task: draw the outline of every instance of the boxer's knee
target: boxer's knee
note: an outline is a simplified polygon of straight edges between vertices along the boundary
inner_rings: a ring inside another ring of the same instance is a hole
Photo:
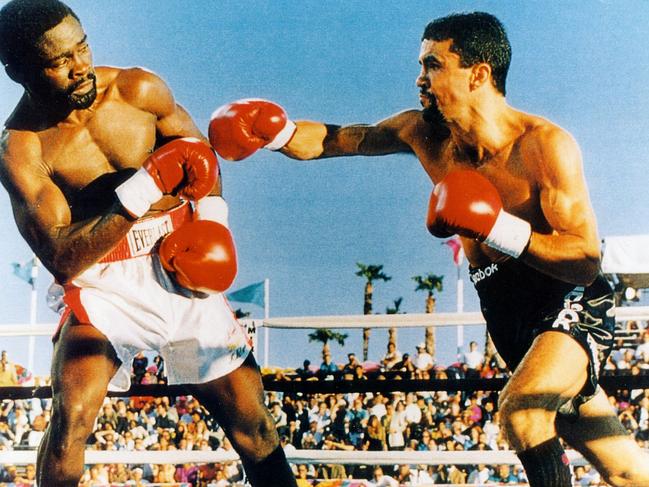
[[[502,428],[510,445],[517,451],[522,451],[542,442],[555,435],[554,420],[557,412],[546,407],[540,402],[535,402],[529,397],[514,393],[510,393],[500,396],[499,401],[499,408]]]
[[[85,443],[88,435],[92,433],[94,423],[97,413],[97,408],[91,407],[84,401],[80,400],[68,400],[64,402],[55,401],[52,413],[49,435],[50,439],[50,445],[56,457],[64,458],[66,454],[72,451],[85,448]]]
[[[598,471],[605,481],[614,487],[649,487],[649,458],[644,454],[635,459],[626,459],[617,465],[605,465],[599,466]]]
[[[92,431],[97,410],[90,411],[81,401],[63,404],[55,399],[50,423],[39,448],[37,467],[39,478],[39,486],[48,487],[76,486],[83,473],[85,444],[88,436]]]
[[[250,462],[256,463],[261,461],[271,454],[279,444],[279,438],[273,418],[268,413],[264,411],[232,430],[231,439],[235,448],[241,457]]]

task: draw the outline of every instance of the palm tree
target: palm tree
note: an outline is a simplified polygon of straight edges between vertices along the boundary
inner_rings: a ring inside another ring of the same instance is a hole
[[[348,336],[347,334],[335,332],[330,329],[317,329],[308,335],[309,342],[317,341],[323,343],[323,355],[329,351],[329,347],[328,342],[333,340],[337,342],[339,345],[343,346],[345,345],[345,341]]]
[[[364,294],[364,314],[367,315],[372,314],[373,281],[378,280],[388,281],[392,278],[382,272],[383,265],[367,265],[357,262],[356,264],[359,269],[355,274],[366,279]],[[368,358],[370,332],[370,328],[363,328],[363,359],[365,362]]]
[[[424,276],[413,276],[413,279],[417,284],[415,291],[427,291],[425,312],[429,314],[434,312],[436,301],[434,294],[435,291],[440,292],[443,290],[443,276],[440,276],[430,273]],[[426,351],[435,357],[435,332],[434,327],[426,327],[425,334],[425,339]]]
[[[400,306],[404,298],[400,297],[392,301],[395,307],[386,307],[386,314],[399,314]],[[396,348],[397,342],[397,327],[389,327],[389,343],[393,343]]]

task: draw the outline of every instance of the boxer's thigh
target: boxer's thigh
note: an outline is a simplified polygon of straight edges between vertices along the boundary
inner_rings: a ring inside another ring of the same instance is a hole
[[[551,331],[547,331],[538,335],[501,393],[501,401],[516,400],[518,409],[540,409],[554,412],[566,401],[578,394],[586,381],[589,359],[588,355],[582,346],[566,333]]]
[[[61,328],[54,346],[54,350],[51,373],[52,379],[53,401],[54,412],[61,414],[94,417],[106,394],[108,383],[121,364],[113,347],[105,335],[92,325],[80,324],[71,312],[66,321]]]

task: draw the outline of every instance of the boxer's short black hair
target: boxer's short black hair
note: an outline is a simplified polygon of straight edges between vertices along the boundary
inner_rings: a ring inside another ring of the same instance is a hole
[[[70,7],[58,0],[12,0],[0,10],[0,60],[5,66],[10,65],[17,67],[32,62],[35,49],[44,33],[57,25],[67,16],[71,16],[78,20],[77,16]]]
[[[423,34],[422,40],[442,41],[451,39],[453,42],[450,50],[460,56],[460,65],[465,68],[482,62],[487,63],[491,66],[493,83],[497,90],[504,95],[506,94],[506,79],[511,59],[511,46],[504,25],[494,16],[484,12],[472,12],[470,13],[456,13],[434,20],[427,25]]]

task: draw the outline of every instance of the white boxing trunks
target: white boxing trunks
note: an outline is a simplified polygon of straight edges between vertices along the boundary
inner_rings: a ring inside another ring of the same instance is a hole
[[[62,317],[61,324],[71,311],[82,325],[93,325],[109,339],[122,363],[111,382],[111,388],[126,390],[130,385],[132,359],[141,350],[156,350],[164,359],[169,384],[189,384],[204,383],[223,376],[239,367],[250,353],[251,343],[243,326],[238,323],[223,294],[199,295],[179,286],[161,266],[157,254],[151,251],[159,237],[179,227],[183,222],[191,220],[191,209],[188,202],[161,215],[143,219],[135,223],[127,235],[109,254],[64,286],[65,291],[64,300],[67,308]]]

